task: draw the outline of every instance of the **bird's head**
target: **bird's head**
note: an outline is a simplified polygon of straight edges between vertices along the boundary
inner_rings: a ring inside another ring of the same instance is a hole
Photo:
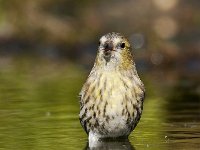
[[[131,52],[131,47],[129,41],[123,36],[121,34],[112,32],[105,35],[100,38],[98,52],[95,64],[95,66],[103,68],[107,68],[109,70],[125,70],[130,69],[133,65],[133,58]]]

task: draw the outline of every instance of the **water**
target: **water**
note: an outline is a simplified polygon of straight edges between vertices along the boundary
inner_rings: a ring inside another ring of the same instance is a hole
[[[181,80],[172,86],[168,86],[163,95],[163,88],[158,85],[154,85],[153,78],[151,83],[145,81],[147,88],[147,97],[144,104],[144,111],[140,122],[132,134],[130,135],[129,140],[107,141],[103,141],[96,144],[93,148],[89,147],[87,136],[81,127],[78,119],[79,107],[78,99],[77,95],[86,77],[87,73],[83,72],[72,65],[66,64],[63,65],[46,62],[39,65],[33,65],[37,62],[32,62],[27,64],[21,63],[1,68],[0,75],[0,150],[7,150],[18,149],[23,150],[30,149],[35,150],[74,149],[113,149],[126,150],[131,149],[135,150],[146,149],[158,150],[163,149],[200,149],[200,109],[199,88],[197,83],[187,80]],[[186,82],[184,81],[189,81],[189,84],[181,84]],[[147,81],[148,76],[142,78]]]

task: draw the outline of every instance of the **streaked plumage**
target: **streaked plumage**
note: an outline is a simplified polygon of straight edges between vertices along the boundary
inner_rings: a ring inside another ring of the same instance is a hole
[[[143,107],[143,103],[145,91],[144,86],[137,73],[131,52],[131,48],[129,43],[127,39],[118,33],[109,33],[101,37],[98,51],[94,66],[91,71],[89,76],[82,88],[80,95],[80,113],[79,115],[81,124],[84,129],[89,136],[89,139],[94,138],[108,138],[127,137],[135,127],[140,119]]]

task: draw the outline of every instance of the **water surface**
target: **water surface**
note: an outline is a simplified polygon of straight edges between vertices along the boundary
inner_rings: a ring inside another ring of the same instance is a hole
[[[87,73],[81,69],[66,63],[63,65],[44,62],[38,66],[31,62],[27,64],[21,63],[8,67],[2,68],[0,72],[0,149],[4,150],[11,149],[18,149],[22,150],[31,149],[36,150],[40,149],[44,150],[57,149],[68,149],[72,150],[87,149],[134,149],[138,150],[143,149],[150,149],[154,150],[167,149],[200,149],[200,107],[199,88],[197,83],[187,79],[181,80],[175,84],[169,86],[162,90],[158,90],[163,88],[153,82],[149,82],[149,77],[144,76],[142,77],[145,82],[147,90],[147,96],[144,105],[144,111],[140,122],[134,131],[130,136],[128,140],[109,141],[99,142],[95,147],[91,148],[88,145],[87,136],[80,125],[78,117],[79,110],[78,93],[87,75]],[[183,84],[186,80],[190,84]]]

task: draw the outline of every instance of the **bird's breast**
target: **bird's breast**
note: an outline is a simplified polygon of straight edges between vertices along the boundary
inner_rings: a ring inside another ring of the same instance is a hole
[[[128,135],[134,125],[135,121],[141,113],[142,102],[138,100],[137,89],[137,85],[135,81],[134,82],[134,77],[130,78],[130,76],[123,75],[118,72],[101,72],[103,73],[98,73],[90,75],[81,92],[82,105],[80,113],[80,116],[82,124],[86,130],[90,129],[98,133],[102,132],[102,134],[107,134],[107,133],[118,136],[119,135]]]
[[[127,109],[128,109],[130,114],[132,114],[134,110],[133,109],[133,105],[136,105],[136,99],[134,91],[134,82],[129,78],[120,74],[121,73],[111,72],[113,73],[107,72],[103,72],[105,73],[98,74],[95,79],[93,76],[89,82],[91,83],[89,89],[89,91],[91,91],[90,95],[91,103],[93,103],[95,108],[97,112],[101,112],[96,114],[107,116],[119,116],[123,114],[121,113],[126,113]]]

